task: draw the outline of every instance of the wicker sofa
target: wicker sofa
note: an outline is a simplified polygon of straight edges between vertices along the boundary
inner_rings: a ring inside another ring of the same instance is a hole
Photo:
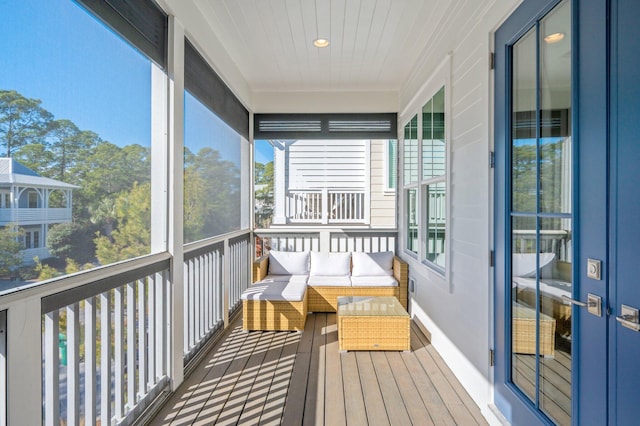
[[[407,310],[408,272],[408,265],[391,252],[373,253],[334,253],[300,252],[288,255],[289,257],[298,256],[298,267],[283,268],[282,263],[290,262],[282,252],[272,252],[254,262],[253,269],[253,280],[255,284],[269,287],[269,282],[296,281],[303,281],[307,284],[304,296],[306,308],[309,312],[337,312],[337,296],[395,296],[403,306]],[[243,300],[245,312],[254,318],[261,315],[266,318],[257,303],[252,304],[250,300]],[[282,304],[283,308],[291,309],[291,303],[302,303],[302,300],[293,300]],[[305,270],[303,253],[307,253],[309,258],[308,265]],[[248,329],[258,329],[255,324]],[[269,310],[274,308],[269,304]]]

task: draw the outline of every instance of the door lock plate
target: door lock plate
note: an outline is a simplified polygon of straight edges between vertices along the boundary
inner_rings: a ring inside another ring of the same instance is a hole
[[[593,279],[597,280],[601,280],[601,262],[600,260],[592,259],[588,258],[590,259],[587,259],[587,277]]]

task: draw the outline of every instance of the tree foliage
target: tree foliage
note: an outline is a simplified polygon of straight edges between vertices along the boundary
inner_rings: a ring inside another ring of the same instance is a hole
[[[28,144],[33,143],[39,143],[48,132],[52,118],[52,114],[42,108],[40,100],[26,98],[15,91],[0,90],[0,145],[4,150],[4,156],[11,157],[15,150]]]
[[[83,225],[78,223],[61,223],[52,226],[49,230],[47,236],[47,245],[51,254],[65,261],[72,260],[78,263],[84,263],[89,262],[94,259],[95,253],[95,246],[92,240],[92,232],[93,228],[88,224]]]
[[[255,194],[255,215],[256,227],[261,228],[266,228],[270,225],[273,213],[274,205],[274,165],[272,161],[265,164],[255,163],[255,181],[256,185]]]
[[[22,263],[22,257],[19,253],[22,248],[21,238],[24,236],[24,231],[13,225],[9,225],[4,227],[0,228],[0,275],[7,275],[9,274]]]

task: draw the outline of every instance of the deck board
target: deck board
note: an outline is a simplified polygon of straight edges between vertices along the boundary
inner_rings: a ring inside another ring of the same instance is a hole
[[[486,424],[478,409],[418,327],[412,326],[412,352],[360,351],[342,353],[338,351],[335,314],[312,314],[308,318],[304,332],[241,332],[241,319],[233,322],[230,328],[168,401],[151,423],[155,425],[241,424],[290,425],[348,425],[431,424],[440,425],[463,424]]]

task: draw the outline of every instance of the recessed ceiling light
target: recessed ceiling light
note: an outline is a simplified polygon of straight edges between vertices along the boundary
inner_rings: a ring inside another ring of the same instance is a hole
[[[548,35],[544,37],[544,41],[549,44],[551,44],[559,42],[564,39],[565,35],[565,34],[561,32],[557,32]]]
[[[327,47],[329,46],[329,42],[327,39],[319,38],[313,41],[314,46],[321,48]]]

